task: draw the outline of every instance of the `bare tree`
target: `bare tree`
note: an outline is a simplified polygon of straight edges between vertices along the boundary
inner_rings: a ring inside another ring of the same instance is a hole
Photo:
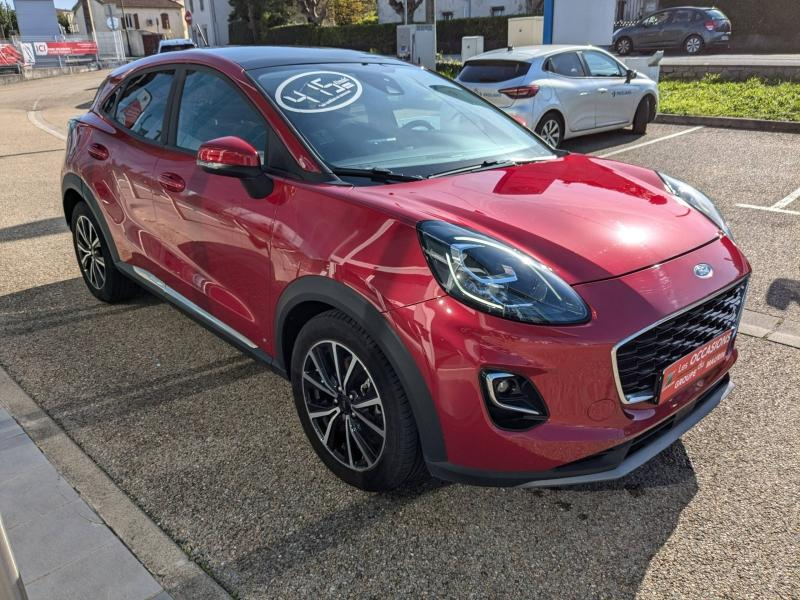
[[[311,23],[315,25],[321,25],[327,16],[327,6],[328,0],[298,0],[298,5],[301,12],[307,19]]]
[[[396,13],[403,17],[404,13],[404,10],[408,9],[407,18],[407,23],[414,23],[414,13],[422,4],[423,0],[389,0],[389,4]]]

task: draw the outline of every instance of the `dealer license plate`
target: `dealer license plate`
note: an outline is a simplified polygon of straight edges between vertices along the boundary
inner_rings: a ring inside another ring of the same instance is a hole
[[[734,330],[730,329],[670,365],[663,371],[659,402],[668,400],[678,393],[690,387],[701,379],[710,371],[724,361],[734,335]]]

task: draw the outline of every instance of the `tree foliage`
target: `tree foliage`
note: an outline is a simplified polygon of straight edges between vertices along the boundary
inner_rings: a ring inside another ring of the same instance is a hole
[[[253,42],[259,39],[263,28],[278,26],[288,24],[290,4],[287,0],[228,0],[233,9],[230,15],[230,20],[241,20],[246,22]]]
[[[63,27],[65,33],[72,33],[70,24],[68,19],[65,14],[59,12],[57,15],[57,19],[60,26]]]
[[[3,0],[0,4],[0,37],[6,38],[10,37],[11,32],[19,32],[15,9],[13,9]]]
[[[360,24],[373,22],[377,22],[377,4],[376,0],[329,0],[328,3],[330,19],[338,26]]]

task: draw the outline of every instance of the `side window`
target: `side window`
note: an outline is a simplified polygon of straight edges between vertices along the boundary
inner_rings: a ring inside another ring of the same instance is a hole
[[[560,75],[571,77],[581,77],[585,76],[583,66],[576,52],[569,52],[552,56],[549,60],[549,70]]]
[[[202,143],[219,137],[234,136],[242,138],[259,151],[263,160],[267,137],[267,126],[260,114],[240,94],[232,85],[220,77],[205,71],[187,71],[180,103],[177,126],[176,145],[187,150],[196,151]]]
[[[669,10],[664,12],[656,13],[646,18],[642,23],[643,25],[653,27],[651,26],[655,26],[665,24],[669,18],[670,14]]]
[[[694,16],[694,11],[685,9],[680,9],[675,11],[672,21],[673,24],[687,24],[691,22]]]
[[[159,138],[163,129],[165,112],[167,107],[171,85],[174,75],[173,71],[159,71],[146,73],[134,78],[126,87],[117,105],[114,119],[124,127],[139,135],[151,140],[155,140]]]
[[[618,77],[625,76],[619,64],[612,58],[599,52],[593,51],[585,51],[583,55],[590,73],[591,77]]]

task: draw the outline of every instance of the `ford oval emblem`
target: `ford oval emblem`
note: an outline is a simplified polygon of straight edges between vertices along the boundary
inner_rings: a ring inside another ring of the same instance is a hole
[[[699,278],[707,279],[713,276],[713,268],[708,264],[704,263],[700,263],[695,265],[693,269],[695,275]]]

